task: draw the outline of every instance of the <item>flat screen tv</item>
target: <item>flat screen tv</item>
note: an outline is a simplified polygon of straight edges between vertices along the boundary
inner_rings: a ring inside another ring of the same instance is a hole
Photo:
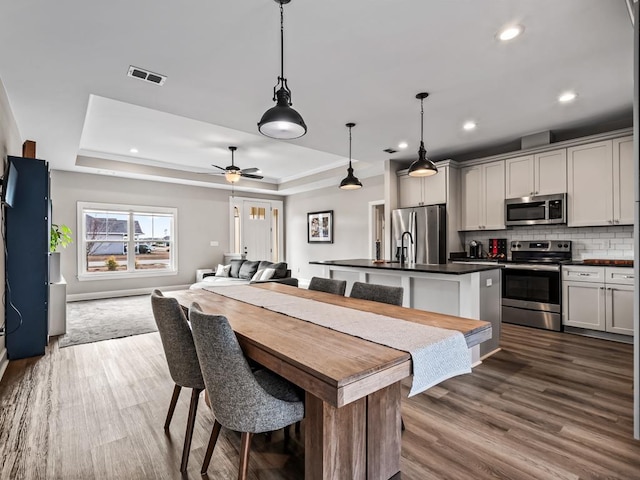
[[[2,204],[12,207],[14,203],[15,198],[15,194],[17,182],[18,172],[16,168],[12,162],[8,160],[4,175],[2,179],[2,185],[1,200]]]

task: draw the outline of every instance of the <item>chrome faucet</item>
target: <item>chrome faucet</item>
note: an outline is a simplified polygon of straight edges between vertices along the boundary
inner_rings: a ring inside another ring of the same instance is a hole
[[[404,246],[405,235],[408,235],[412,245],[414,243],[413,240],[411,232],[407,231],[404,231],[401,237],[401,248],[400,259],[400,263],[403,264],[406,262],[405,253],[405,244]]]

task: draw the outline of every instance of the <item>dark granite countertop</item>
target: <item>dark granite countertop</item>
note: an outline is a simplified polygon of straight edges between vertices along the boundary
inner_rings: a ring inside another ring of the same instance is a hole
[[[413,272],[460,275],[502,268],[499,264],[482,265],[476,264],[446,264],[436,265],[422,264],[402,265],[397,262],[373,263],[373,260],[367,259],[346,259],[344,260],[311,261],[310,264],[330,266],[335,266],[361,268],[367,268],[381,270],[387,270]]]

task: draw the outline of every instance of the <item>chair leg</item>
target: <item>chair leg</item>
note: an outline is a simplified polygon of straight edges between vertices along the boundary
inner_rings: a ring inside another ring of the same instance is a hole
[[[178,398],[180,394],[182,386],[175,384],[170,404],[164,426],[165,431],[169,430],[169,427],[174,413]]]
[[[216,420],[215,420],[208,445],[205,455],[201,471],[202,476],[206,474],[217,440],[221,429],[221,424]]]
[[[401,415],[401,431],[404,431],[405,429],[405,424],[403,419]]]
[[[301,421],[299,421],[295,423],[295,433],[299,435],[301,432]]]
[[[248,467],[250,446],[253,433],[247,432],[243,432],[241,438],[241,443],[240,462],[239,469],[238,480],[246,480],[248,472]]]
[[[190,448],[193,432],[199,396],[202,390],[194,388],[192,391],[188,420],[185,435],[185,439],[180,471],[184,473],[187,469]]]
[[[286,426],[283,430],[284,436],[284,444],[285,448],[289,443],[290,439],[290,426]]]

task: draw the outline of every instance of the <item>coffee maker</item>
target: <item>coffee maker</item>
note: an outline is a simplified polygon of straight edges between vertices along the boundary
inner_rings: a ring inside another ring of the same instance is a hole
[[[469,258],[478,259],[476,258],[481,258],[482,254],[482,243],[475,240],[472,240],[469,245]]]

